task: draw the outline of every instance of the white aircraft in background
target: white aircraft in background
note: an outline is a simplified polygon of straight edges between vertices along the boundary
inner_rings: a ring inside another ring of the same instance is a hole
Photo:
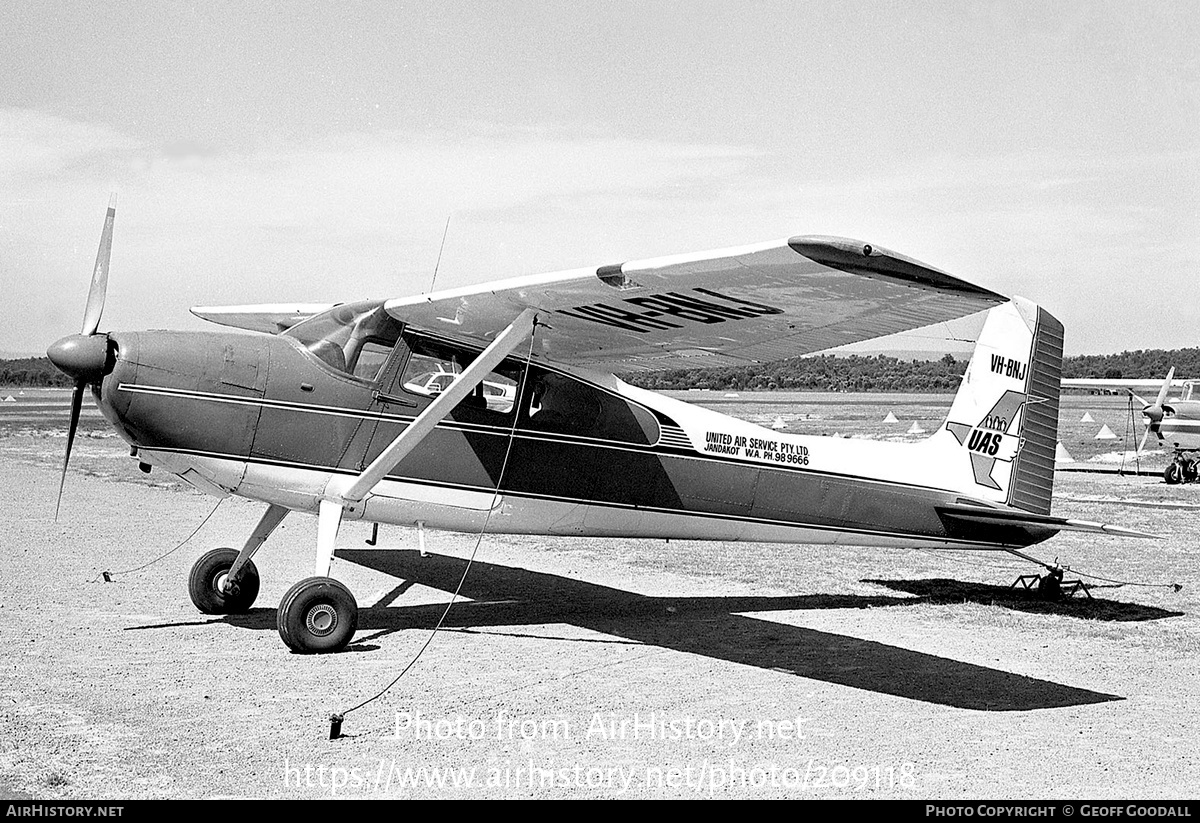
[[[1154,433],[1159,443],[1173,452],[1172,462],[1164,469],[1164,478],[1169,485],[1200,480],[1200,381],[1188,380],[1175,380],[1173,367],[1164,381],[1149,380],[1095,379],[1063,379],[1063,387],[1100,390],[1111,392],[1127,392],[1135,399],[1143,404],[1142,412],[1146,429],[1137,450],[1140,455],[1150,435]],[[1150,391],[1159,389],[1156,399],[1151,403],[1138,396],[1135,391]],[[1173,387],[1181,388],[1181,395],[1173,400],[1167,397]]]

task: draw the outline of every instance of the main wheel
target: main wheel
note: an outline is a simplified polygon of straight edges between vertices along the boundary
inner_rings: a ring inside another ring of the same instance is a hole
[[[260,579],[256,568],[252,561],[247,561],[243,566],[236,581],[228,581],[228,573],[240,552],[230,548],[218,548],[210,551],[199,558],[193,566],[189,576],[188,587],[191,600],[200,611],[207,614],[233,614],[247,611],[256,599],[260,586]]]
[[[294,651],[300,653],[318,653],[339,651],[349,643],[357,629],[357,604],[352,594],[343,584],[331,578],[318,576],[304,579],[294,585],[282,598],[278,612],[278,631],[285,644]]]
[[[1182,473],[1180,465],[1176,462],[1173,462],[1164,469],[1164,479],[1167,484],[1177,484],[1181,482],[1182,478]]]

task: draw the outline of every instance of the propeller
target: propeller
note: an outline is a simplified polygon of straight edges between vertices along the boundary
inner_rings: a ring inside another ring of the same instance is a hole
[[[1138,455],[1143,452],[1146,442],[1152,432],[1156,432],[1158,425],[1162,421],[1164,414],[1163,404],[1170,387],[1175,370],[1173,366],[1169,371],[1165,380],[1153,404],[1147,404],[1145,400],[1135,395],[1131,395],[1144,405],[1142,412],[1147,419],[1147,429],[1137,449]]]
[[[75,379],[71,402],[67,442],[55,512],[57,522],[70,457],[79,421],[84,392],[88,384],[99,380],[111,370],[108,335],[96,333],[105,303],[111,250],[116,198],[114,193],[110,199],[87,299],[81,333],[64,337],[52,344],[46,354],[58,369]]]

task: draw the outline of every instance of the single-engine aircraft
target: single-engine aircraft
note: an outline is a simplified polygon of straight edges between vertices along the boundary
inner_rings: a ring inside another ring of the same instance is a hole
[[[346,519],[477,533],[483,525],[505,533],[958,549],[1019,551],[1064,530],[1142,536],[1139,532],[1051,515],[1064,327],[1046,310],[1022,298],[1011,299],[885,249],[846,239],[807,235],[735,248],[510,279],[416,296],[329,305],[278,305],[193,308],[202,319],[252,332],[97,332],[106,291],[115,210],[109,205],[81,332],[53,343],[48,357],[75,381],[59,503],[85,387],[144,469],[159,466],[205,492],[260,500],[266,510],[240,550],[219,547],[198,558],[188,579],[191,599],[204,614],[249,610],[260,588],[253,555],[290,511],[317,514],[314,574],[290,587],[278,606],[278,633],[294,652],[331,652],[347,646],[358,626],[355,597],[329,574],[339,528]],[[920,443],[871,442],[774,431],[626,384],[617,375],[659,370],[731,366],[783,359],[981,312],[989,314],[945,424]]]
[[[1064,387],[1128,392],[1131,397],[1143,404],[1142,413],[1146,429],[1137,449],[1138,454],[1144,451],[1146,443],[1152,433],[1160,444],[1171,448],[1173,453],[1172,461],[1164,468],[1164,479],[1169,484],[1188,483],[1200,480],[1200,381],[1189,380],[1175,381],[1172,367],[1161,385],[1155,401],[1149,402],[1135,394],[1135,390],[1151,390],[1158,385],[1157,381],[1109,379],[1068,379],[1063,381]],[[1168,400],[1168,393],[1177,382],[1183,388],[1180,397]]]

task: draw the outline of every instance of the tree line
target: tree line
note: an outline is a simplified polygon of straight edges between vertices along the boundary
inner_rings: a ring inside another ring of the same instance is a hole
[[[659,390],[709,389],[714,390],[781,390],[930,393],[956,391],[968,361],[948,354],[936,361],[904,360],[885,355],[840,357],[820,355],[752,366],[674,371],[636,375],[629,381],[645,388]],[[1200,377],[1200,347],[1171,350],[1156,349],[1131,351],[1108,355],[1085,355],[1065,357],[1063,367],[1063,378],[1140,379],[1163,379],[1172,366],[1180,378]]]
[[[1173,366],[1177,376],[1185,378],[1200,378],[1200,348],[1186,348],[1173,350],[1158,349],[1130,351],[1112,355],[1085,355],[1068,358],[1064,363],[1064,377],[1112,379],[1163,379]]]
[[[933,361],[905,360],[884,355],[839,357],[830,355],[811,356],[751,366],[671,371],[635,375],[625,378],[636,385],[653,390],[709,389],[714,390],[758,391],[777,390],[871,392],[918,392],[922,393],[952,391],[956,388],[966,367],[966,360],[959,361],[947,353],[942,359]]]
[[[628,381],[644,388],[655,390],[705,389],[735,391],[765,391],[769,390],[932,393],[955,391],[968,362],[948,354],[938,360],[905,360],[885,355],[840,357],[831,355],[818,355],[750,366],[659,372],[633,375]],[[1107,355],[1084,355],[1065,358],[1063,376],[1069,378],[1147,379],[1163,378],[1171,367],[1182,377],[1200,377],[1200,347],[1174,350],[1150,349]],[[44,357],[0,360],[0,385],[18,387],[71,387],[72,379],[60,372]]]
[[[0,385],[18,387],[73,387],[73,380],[59,370],[45,357],[35,357],[18,359],[0,360]]]

